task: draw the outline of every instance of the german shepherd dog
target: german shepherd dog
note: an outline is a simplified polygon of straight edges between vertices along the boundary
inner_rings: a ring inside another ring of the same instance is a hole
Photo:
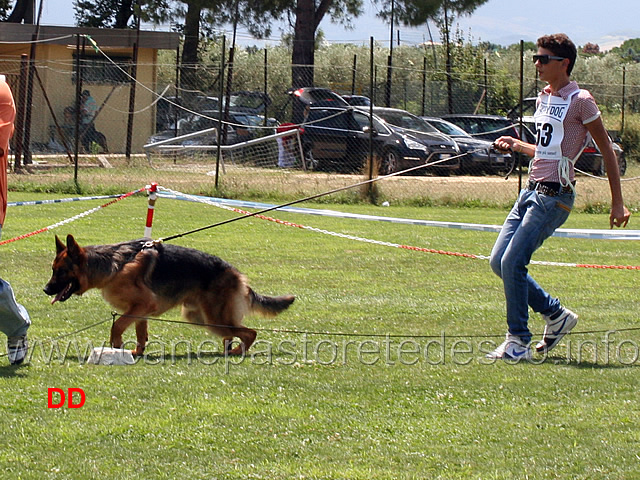
[[[51,303],[67,301],[73,294],[80,295],[92,288],[100,289],[105,300],[122,314],[114,323],[111,331],[110,342],[115,349],[123,346],[122,334],[131,324],[136,323],[137,348],[131,353],[142,356],[148,339],[147,317],[157,316],[181,304],[184,318],[194,324],[202,325],[223,338],[224,353],[230,355],[243,355],[255,341],[256,331],[242,325],[243,318],[247,313],[256,312],[272,317],[289,307],[294,301],[294,296],[267,297],[256,293],[248,286],[246,277],[228,263],[217,257],[194,249],[163,243],[154,243],[144,239],[115,244],[80,247],[72,235],[68,235],[65,244],[56,236],[56,256],[52,264],[53,274],[43,291],[48,295],[56,295]],[[242,342],[233,349],[232,344],[235,336]]]

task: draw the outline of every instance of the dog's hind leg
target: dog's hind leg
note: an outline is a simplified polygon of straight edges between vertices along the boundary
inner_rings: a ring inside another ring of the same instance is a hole
[[[148,340],[148,319],[143,319],[136,322],[136,335],[137,341],[136,350],[131,353],[135,356],[142,356]]]
[[[240,344],[226,353],[229,355],[245,355],[248,350],[254,342],[258,333],[254,330],[243,326],[234,328],[234,336],[240,338],[241,342]],[[229,348],[231,345],[229,342]]]
[[[142,319],[138,316],[124,314],[117,320],[114,323],[111,330],[110,341],[111,346],[118,349],[122,348],[123,344],[122,336],[124,332],[132,323],[136,322],[136,332],[137,342],[136,349],[132,350],[132,354],[135,356],[142,356],[145,348],[148,336],[148,332],[147,328],[148,322],[146,319]]]
[[[136,317],[132,316],[125,315],[121,315],[113,324],[111,329],[110,342],[111,346],[115,348],[122,348],[123,343],[122,336],[124,332],[130,325],[136,321]]]

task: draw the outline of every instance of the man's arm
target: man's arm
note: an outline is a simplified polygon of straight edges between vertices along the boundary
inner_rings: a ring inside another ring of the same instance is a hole
[[[603,157],[611,192],[612,204],[610,218],[610,226],[625,227],[629,221],[630,213],[624,204],[621,186],[619,169],[615,153],[610,139],[600,116],[597,119],[585,125],[599,149]]]
[[[535,155],[535,145],[533,145],[523,141],[510,136],[502,136],[495,140],[493,144],[494,148],[504,152],[513,151],[513,152],[522,153],[532,157]]]

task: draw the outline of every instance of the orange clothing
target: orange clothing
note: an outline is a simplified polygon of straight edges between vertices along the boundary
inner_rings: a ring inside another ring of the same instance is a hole
[[[0,80],[0,147],[4,152],[0,160],[0,226],[2,226],[6,215],[7,201],[7,177],[9,142],[13,132],[16,112],[14,100],[8,84],[4,81]]]

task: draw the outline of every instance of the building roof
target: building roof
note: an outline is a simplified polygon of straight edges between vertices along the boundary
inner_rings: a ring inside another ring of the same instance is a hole
[[[136,29],[118,29],[83,27],[51,26],[40,26],[39,35],[39,40],[49,40],[49,44],[67,45],[76,43],[76,35],[88,35],[101,47],[132,48],[138,39],[138,48],[152,48],[160,50],[175,50],[179,44],[179,34],[174,32],[150,31],[141,30],[138,38]],[[27,43],[31,42],[36,31],[37,25],[2,22],[0,30],[0,42],[19,43]]]

